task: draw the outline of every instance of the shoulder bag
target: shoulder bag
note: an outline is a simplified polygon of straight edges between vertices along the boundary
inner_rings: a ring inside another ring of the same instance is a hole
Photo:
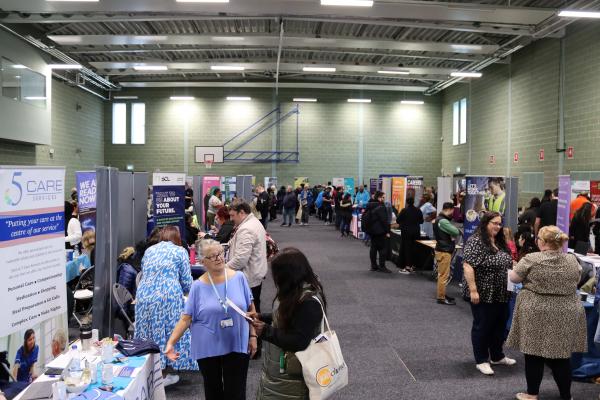
[[[295,353],[302,366],[302,370],[305,383],[309,390],[309,396],[310,400],[325,400],[344,387],[348,384],[348,369],[343,357],[337,336],[335,332],[331,330],[321,301],[316,296],[312,296],[321,306],[323,313],[323,320],[321,324],[321,334],[312,340],[306,349]],[[326,324],[327,331],[324,330]]]

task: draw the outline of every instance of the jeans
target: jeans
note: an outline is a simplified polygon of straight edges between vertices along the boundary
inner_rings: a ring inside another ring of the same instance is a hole
[[[371,268],[376,268],[377,266],[380,268],[385,268],[386,254],[386,235],[377,235],[375,236],[371,236],[370,259],[371,263]],[[377,255],[379,252],[379,266],[377,263]]]
[[[283,217],[283,224],[289,224],[289,225],[293,224],[293,223],[295,219],[295,208],[284,208]]]
[[[308,224],[309,220],[309,209],[307,205],[303,205],[302,208],[301,222],[307,224]]]
[[[470,302],[473,319],[473,323],[471,333],[472,344],[476,364],[492,361],[499,361],[505,357],[502,349],[504,340],[506,325],[509,315],[508,303],[485,303],[481,302],[476,305]]]
[[[450,270],[450,266],[452,254],[445,252],[435,251],[435,258],[437,262],[437,300],[444,300],[446,295],[446,287],[449,282]]]
[[[265,211],[261,211],[261,217],[260,221],[262,224],[265,230],[267,229],[268,221],[269,221],[268,216],[268,210]]]
[[[332,222],[332,208],[330,207],[323,207],[323,220],[330,223]]]
[[[344,216],[340,216],[341,222],[340,227],[340,231],[343,233],[345,233],[349,234],[350,228],[351,217]]]
[[[231,353],[221,356],[204,358],[197,360],[204,382],[205,400],[246,400],[246,387],[247,373],[249,362],[249,358],[248,354],[236,353]]]
[[[544,364],[548,365],[552,371],[554,379],[559,389],[561,399],[571,399],[571,366],[569,358],[563,359],[550,359],[532,355],[525,354],[525,369],[527,385],[527,393],[531,395],[538,395],[541,382],[543,378],[544,370]]]

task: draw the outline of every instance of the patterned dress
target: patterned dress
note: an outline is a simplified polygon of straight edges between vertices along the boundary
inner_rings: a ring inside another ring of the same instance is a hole
[[[507,340],[507,345],[517,349],[526,354],[555,359],[571,358],[571,352],[585,352],[587,347],[587,336],[585,312],[576,293],[580,266],[575,257],[555,250],[527,254],[513,270],[523,279],[523,287],[517,298],[510,334]]]
[[[181,247],[169,242],[160,242],[146,250],[142,262],[142,278],[138,287],[135,309],[136,321],[136,327],[135,334],[136,338],[154,340],[163,351],[184,309],[184,299],[183,295],[188,293],[192,284],[191,269],[187,252]],[[196,361],[192,359],[190,353],[191,335],[188,329],[175,347],[175,351],[180,353],[180,358],[174,362],[169,360],[161,353],[161,364],[163,369],[168,366],[178,370],[198,370]]]

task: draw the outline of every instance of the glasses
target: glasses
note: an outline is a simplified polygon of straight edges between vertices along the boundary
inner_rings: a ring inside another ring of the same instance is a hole
[[[222,251],[212,256],[206,256],[205,258],[212,261],[217,261],[222,258],[223,258],[224,254],[224,252]]]
[[[500,227],[502,226],[502,223],[500,222],[490,222],[490,224],[495,226]]]

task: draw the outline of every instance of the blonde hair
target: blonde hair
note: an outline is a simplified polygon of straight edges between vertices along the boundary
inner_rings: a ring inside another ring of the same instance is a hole
[[[503,232],[505,239],[506,243],[510,242],[514,240],[512,231],[510,227],[505,227],[503,228]]]
[[[123,262],[131,257],[135,252],[134,248],[132,247],[127,247],[123,249],[121,253],[118,257],[118,261]]]
[[[90,240],[93,238],[95,242],[95,230],[89,229],[83,233],[81,242],[84,249],[92,249],[95,247],[95,243],[94,244],[90,246]]]
[[[550,225],[541,228],[538,233],[538,237],[542,240],[552,249],[556,250],[562,247],[569,239],[568,235],[563,232],[556,226]]]

